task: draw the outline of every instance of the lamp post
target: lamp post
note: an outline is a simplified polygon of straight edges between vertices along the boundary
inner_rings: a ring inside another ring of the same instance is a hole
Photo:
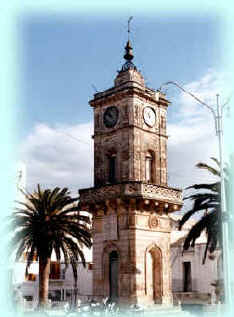
[[[216,96],[216,109],[206,103],[192,93],[188,91],[176,82],[172,81],[168,81],[159,88],[159,92],[163,86],[174,85],[185,93],[189,95],[199,103],[207,108],[212,114],[215,122],[215,126],[216,134],[218,138],[219,156],[220,168],[221,190],[221,212],[222,234],[222,241],[223,263],[223,269],[224,287],[225,303],[229,309],[232,305],[231,290],[231,284],[230,280],[231,276],[230,263],[230,255],[228,245],[229,240],[228,225],[229,216],[228,218],[228,212],[226,208],[225,189],[225,183],[223,170],[224,166],[223,161],[223,130],[222,126],[223,116],[223,112],[224,108],[228,101],[224,104],[220,106],[219,97],[218,93]]]

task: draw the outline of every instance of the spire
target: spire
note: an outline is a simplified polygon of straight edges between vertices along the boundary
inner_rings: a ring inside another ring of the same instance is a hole
[[[125,60],[124,64],[122,66],[121,70],[118,71],[118,74],[115,79],[114,82],[115,87],[117,86],[126,84],[134,86],[134,85],[138,85],[142,87],[145,87],[143,75],[138,71],[136,67],[132,61],[134,57],[133,52],[133,51],[130,39],[130,21],[131,21],[133,17],[128,18],[128,39],[125,48],[124,58]]]
[[[132,50],[132,48],[130,40],[130,21],[131,21],[133,17],[131,16],[128,21],[128,39],[127,43],[125,47],[125,53],[124,58],[126,61],[122,67],[122,69],[120,70],[125,71],[131,69],[135,69],[136,71],[136,67],[132,62],[132,60],[134,57]]]

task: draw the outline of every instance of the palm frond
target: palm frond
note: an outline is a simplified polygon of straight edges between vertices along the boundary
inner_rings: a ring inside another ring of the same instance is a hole
[[[201,190],[207,189],[215,192],[219,192],[220,190],[220,182],[214,182],[216,183],[206,184],[195,184],[185,188],[188,189],[193,189],[197,190],[198,189],[203,189]]]
[[[200,162],[196,164],[196,168],[197,167],[201,169],[204,169],[208,171],[214,175],[220,177],[220,171],[219,171],[216,169],[205,163],[202,163]]]
[[[192,208],[185,213],[179,223],[179,229],[181,230],[182,226],[195,214],[198,212],[203,212],[202,218],[194,225],[193,225],[185,239],[183,247],[183,250],[186,250],[190,247],[194,247],[196,240],[200,237],[201,233],[205,231],[207,236],[207,240],[202,262],[204,264],[206,260],[208,250],[210,253],[214,252],[218,245],[221,245],[221,220],[220,197],[220,180],[209,184],[204,183],[200,184],[195,184],[188,187],[185,189],[199,191],[191,194],[184,198],[184,200],[190,200],[193,204]],[[220,177],[220,163],[215,157],[210,158],[216,163],[218,169],[215,168],[205,163],[201,163],[201,162],[196,165],[198,168],[207,170],[210,173],[215,176]],[[229,188],[228,187],[228,174],[229,173],[225,172],[226,177],[225,184],[225,189]]]
[[[194,247],[196,239],[200,237],[202,231],[206,230],[211,234],[208,234],[208,238],[206,243],[206,247],[203,258],[203,263],[204,265],[205,261],[207,255],[207,251],[212,241],[214,247],[215,240],[214,239],[211,231],[209,231],[210,226],[214,226],[217,221],[217,215],[216,211],[213,211],[213,212],[204,216],[192,227],[187,236],[184,242],[184,244],[183,249],[186,250],[190,247]]]
[[[217,158],[213,157],[210,157],[210,159],[212,159],[217,165],[220,170],[220,163]]]

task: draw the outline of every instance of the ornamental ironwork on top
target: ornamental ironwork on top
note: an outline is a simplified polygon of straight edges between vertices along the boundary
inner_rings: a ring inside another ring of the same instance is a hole
[[[121,71],[125,71],[131,69],[137,70],[136,66],[133,64],[132,60],[134,57],[131,44],[130,41],[131,40],[128,40],[126,45],[125,48],[125,53],[124,58],[126,61],[123,65]]]

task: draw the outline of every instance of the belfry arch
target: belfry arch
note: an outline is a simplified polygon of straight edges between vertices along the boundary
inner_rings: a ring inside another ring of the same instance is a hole
[[[146,153],[145,158],[145,178],[146,182],[150,183],[154,183],[156,180],[156,174],[155,159],[155,155],[154,151],[150,150],[149,149]]]
[[[105,183],[109,183],[111,184],[115,183],[118,179],[118,167],[117,152],[116,148],[113,148],[113,147],[107,151],[106,154],[106,158],[105,160],[107,168],[107,172],[106,179]]]

